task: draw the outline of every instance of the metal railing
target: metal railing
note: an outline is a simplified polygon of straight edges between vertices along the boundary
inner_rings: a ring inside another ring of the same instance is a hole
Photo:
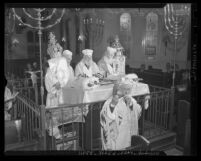
[[[172,89],[163,88],[155,86],[150,86],[150,95],[149,106],[147,110],[143,110],[141,120],[139,121],[143,122],[141,127],[143,128],[142,132],[141,134],[148,139],[159,136],[166,133],[170,130],[172,129],[172,120],[173,110],[174,94],[174,90]]]
[[[10,111],[11,116],[11,120],[15,120],[17,119],[21,120],[22,124],[21,131],[21,138],[19,142],[31,142],[31,141],[39,139],[41,130],[40,113],[40,107],[35,103],[31,100],[25,96],[24,96],[21,94],[19,94],[16,98],[15,103],[14,101],[13,106]]]
[[[69,105],[59,105],[61,106],[46,109],[45,106],[38,106],[34,101],[30,100],[28,96],[24,96],[20,93],[17,97],[14,106],[11,111],[12,118],[22,118],[23,140],[30,141],[34,139],[39,135],[41,138],[41,145],[40,149],[45,150],[101,150],[102,148],[101,142],[100,121],[100,112],[106,100],[95,102],[79,104]],[[161,135],[166,132],[172,128],[172,120],[174,97],[174,89],[169,89],[153,86],[149,86],[150,90],[150,94],[148,94],[150,98],[149,102],[149,106],[147,110],[144,107],[147,95],[135,96],[136,101],[141,105],[142,109],[141,116],[138,123],[139,125],[139,134],[143,136],[148,139]],[[24,88],[19,89],[23,92]]]
[[[46,112],[41,117],[48,119],[49,125],[44,129],[43,133],[46,134],[49,132],[47,142],[52,144],[48,145],[45,145],[47,150],[101,150],[102,148],[101,142],[100,123],[100,111],[102,108],[105,100],[101,101],[89,103],[71,105],[64,105],[48,109],[42,109]],[[172,105],[174,90],[154,86],[150,86],[150,94],[148,94],[150,98],[149,102],[149,106],[147,110],[144,107],[147,95],[143,95],[134,97],[140,106],[141,104],[142,110],[141,117],[138,122],[139,126],[139,134],[143,136],[148,139],[161,135],[171,130],[171,122],[173,110],[173,106]],[[56,135],[60,137],[57,138],[51,137]],[[86,114],[86,110],[88,110],[87,116]]]
[[[33,86],[32,81],[30,78],[25,78],[25,79],[9,80],[8,81],[12,84],[13,88],[14,91],[18,91],[19,92],[25,96],[29,99],[33,101],[37,104],[40,104],[39,99],[40,97],[39,96],[40,92],[39,94],[40,91],[38,90],[39,88],[38,84],[34,84]]]

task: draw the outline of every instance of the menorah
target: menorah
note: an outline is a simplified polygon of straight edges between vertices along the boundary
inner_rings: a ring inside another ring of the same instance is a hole
[[[88,48],[94,48],[94,45],[98,44],[102,41],[104,29],[104,21],[101,19],[100,18],[87,16],[83,20],[84,27],[83,29],[83,33],[85,37],[89,44],[88,43]]]
[[[187,5],[179,4],[167,4],[164,8],[164,16],[165,26],[169,33],[174,36],[175,44],[175,49],[173,61],[174,61],[174,66],[173,75],[172,80],[173,78],[172,86],[174,89],[175,79],[175,62],[177,51],[177,41],[180,35],[181,37],[183,33],[187,25],[186,26],[188,16],[189,14],[190,8],[187,7]]]
[[[15,17],[19,20],[21,24],[30,28],[38,30],[39,39],[39,43],[40,61],[40,65],[41,83],[41,104],[44,105],[43,99],[44,93],[43,77],[42,62],[42,55],[41,44],[42,34],[42,30],[48,29],[54,26],[60,22],[65,12],[65,9],[62,9],[61,15],[50,25],[48,25],[44,27],[42,26],[42,22],[45,21],[49,20],[57,13],[57,9],[55,8],[53,8],[51,14],[45,17],[42,16],[42,12],[46,11],[48,9],[44,8],[29,8],[29,10],[33,11],[30,13],[36,13],[37,17],[33,17],[28,11],[28,9],[22,8],[23,13],[27,16],[32,20],[37,22],[37,26],[32,26],[32,25],[25,22],[23,22],[22,18],[16,13],[15,8],[12,8],[12,10],[14,14]]]

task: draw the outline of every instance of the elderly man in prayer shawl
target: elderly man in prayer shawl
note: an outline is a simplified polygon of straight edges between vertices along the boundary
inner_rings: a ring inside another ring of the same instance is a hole
[[[48,60],[49,67],[45,76],[45,84],[48,94],[47,93],[46,108],[48,108],[54,106],[56,106],[63,103],[63,100],[61,88],[65,86],[66,86],[67,83],[69,78],[69,74],[67,66],[67,62],[65,58],[61,56],[62,49],[60,45],[57,43],[56,42],[55,37],[51,32],[50,34],[50,39],[47,50],[49,55],[50,55],[51,59]]]
[[[103,150],[121,150],[131,146],[131,136],[134,135],[138,135],[138,120],[140,116],[141,112],[141,106],[137,103],[135,99],[131,97],[131,93],[132,85],[129,81],[123,81],[125,82],[120,82],[114,86],[113,91],[113,96],[106,101],[102,109],[100,114],[101,132],[101,137],[103,148]]]
[[[78,77],[80,76],[85,77],[91,77],[100,75],[100,72],[98,67],[95,62],[94,62],[92,58],[93,52],[94,51],[90,49],[86,49],[82,51],[83,55],[83,59],[76,65],[75,72],[75,76]]]
[[[110,75],[114,75],[115,73],[114,62],[114,55],[116,51],[116,49],[108,46],[106,51],[105,52],[104,56],[99,60],[98,65],[100,70],[105,76]]]
[[[65,57],[67,62],[67,66],[69,71],[68,70],[69,74],[69,79],[67,85],[67,86],[71,86],[71,85],[75,79],[75,76],[74,71],[71,65],[70,65],[72,58],[72,52],[68,50],[64,50],[63,53],[63,57]]]

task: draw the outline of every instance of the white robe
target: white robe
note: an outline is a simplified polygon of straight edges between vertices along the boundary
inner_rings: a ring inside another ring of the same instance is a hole
[[[67,85],[68,86],[74,85],[73,84],[76,78],[75,77],[74,71],[72,67],[70,65],[66,67],[68,67],[69,77],[69,79]]]
[[[100,70],[105,76],[108,75],[114,75],[115,74],[115,70],[113,62],[115,60],[111,59],[110,60],[105,56],[104,56],[99,60],[98,65]]]
[[[94,76],[92,75],[95,74],[100,73],[100,71],[98,67],[95,62],[92,62],[92,64],[89,68],[89,70],[81,59],[81,61],[76,65],[75,72],[75,76],[78,77],[80,75],[86,74],[86,76],[90,77]]]
[[[69,77],[69,72],[67,67],[67,63],[65,59],[65,58],[60,57],[58,58],[53,58],[53,60],[50,66],[47,71],[46,75],[45,76],[45,86],[48,93],[47,95],[46,104],[46,108],[53,107],[63,103],[64,102],[63,100],[62,91],[61,89],[57,90],[54,86],[55,84],[59,82],[61,87],[61,88],[67,85],[67,84]]]
[[[100,114],[101,132],[101,139],[103,147],[103,150],[121,150],[131,146],[131,136],[134,135],[138,135],[138,121],[141,111],[141,105],[137,104],[136,100],[132,98],[133,108],[132,110],[128,107],[126,105],[123,98],[120,99],[113,112],[112,113],[110,109],[110,105],[112,98],[111,96],[105,103],[102,109]]]

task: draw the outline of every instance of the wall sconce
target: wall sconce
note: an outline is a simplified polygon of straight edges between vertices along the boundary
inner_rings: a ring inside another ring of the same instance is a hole
[[[78,38],[79,41],[83,41],[86,40],[85,36],[82,34],[80,34]]]
[[[66,42],[66,38],[64,36],[62,39],[62,42]]]
[[[13,38],[12,42],[12,46],[17,47],[18,43],[19,45],[19,40],[17,38]]]

